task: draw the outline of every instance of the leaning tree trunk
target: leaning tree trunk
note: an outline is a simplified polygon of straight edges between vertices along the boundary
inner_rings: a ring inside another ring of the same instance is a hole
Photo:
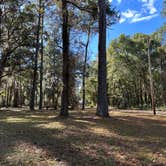
[[[62,116],[67,117],[68,115],[68,105],[69,101],[68,96],[69,96],[68,92],[69,84],[69,68],[68,70],[69,66],[69,40],[68,23],[68,15],[67,2],[66,0],[62,0],[62,8],[63,18],[62,31],[63,47],[63,70],[62,74],[63,78],[63,88],[61,102],[61,107],[60,116]]]
[[[99,49],[98,66],[98,95],[97,106],[97,110],[96,115],[103,117],[107,117],[109,116],[108,109],[107,91],[107,79],[106,56],[106,1],[104,0],[98,0],[99,12]]]
[[[83,68],[82,81],[82,89],[83,87],[82,91],[83,89],[82,94],[83,92],[82,97],[82,110],[86,109],[85,108],[85,95],[86,97],[85,85],[86,71],[87,61],[88,53],[88,49],[90,37],[90,32],[91,34],[90,30],[91,30],[90,24],[88,28],[88,32],[87,41],[85,47],[85,56]]]
[[[36,43],[36,48],[34,62],[33,77],[32,86],[30,100],[30,110],[34,110],[35,101],[35,97],[37,85],[36,86],[37,82],[37,76],[38,64],[38,60],[39,44],[40,29],[41,17],[41,9],[40,11],[41,7],[41,0],[39,0],[39,12],[38,21],[37,28]]]

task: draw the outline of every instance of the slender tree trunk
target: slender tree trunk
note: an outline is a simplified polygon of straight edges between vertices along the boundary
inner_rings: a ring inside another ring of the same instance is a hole
[[[3,16],[3,12],[1,7],[0,10],[0,39],[2,39],[2,34],[3,28],[2,24],[3,20],[2,22]],[[3,5],[3,0],[2,1],[0,4],[1,5]],[[1,47],[1,42],[0,45]]]
[[[7,94],[7,108],[9,105],[9,97],[10,91],[10,87],[8,85]]]
[[[106,1],[104,0],[98,0],[99,12],[99,49],[98,66],[98,93],[97,110],[96,115],[103,117],[107,117],[109,116],[108,109],[107,92],[107,75],[106,58]]]
[[[21,79],[21,75],[19,78],[19,104],[21,108],[23,104],[23,91]]]
[[[63,46],[63,73],[62,71],[63,79],[63,88],[61,102],[61,107],[60,116],[68,117],[67,116],[69,115],[68,110],[68,105],[69,101],[68,96],[69,96],[68,92],[69,84],[69,40],[68,19],[68,15],[67,2],[66,0],[62,0],[62,5],[63,19],[62,30]]]
[[[144,95],[144,103],[146,104],[146,108],[148,105],[147,92],[145,90]]]
[[[8,58],[10,55],[10,53],[8,47],[9,47],[8,43],[4,45],[6,46],[5,47],[4,49],[2,43],[4,42],[0,43],[0,48],[2,48],[1,52],[0,63],[0,88],[1,86],[1,82],[2,84],[1,80],[3,76],[4,69],[7,63]],[[5,0],[1,0],[0,4],[2,4],[2,6],[5,6],[0,8],[0,40],[4,37],[2,36],[5,35],[5,36],[7,39],[8,41],[9,36],[6,34],[4,34],[3,34],[4,28],[4,24],[3,26],[4,19],[6,16],[5,11],[6,13],[5,4]]]
[[[6,108],[7,106],[8,101],[7,103],[8,98],[7,100],[8,96],[8,86],[6,81],[5,88],[5,104]]]
[[[43,105],[43,36],[44,22],[44,4],[43,2],[42,7],[43,11],[41,12],[43,12],[41,18],[41,53],[40,51],[41,57],[40,72],[40,93],[39,106],[39,110],[41,110]]]
[[[142,82],[140,78],[140,100],[142,110],[143,108],[143,103],[144,105],[143,100],[143,95]]]
[[[38,64],[38,60],[39,44],[40,29],[41,17],[41,9],[40,11],[41,7],[41,0],[39,0],[39,12],[38,21],[37,28],[36,43],[36,48],[34,61],[33,78],[31,93],[30,100],[30,110],[34,111],[32,110],[34,110],[35,102],[35,96],[37,85],[36,86],[37,82],[37,76]]]
[[[12,102],[12,87],[13,86],[9,87],[9,106],[13,105],[11,104]]]
[[[148,42],[148,58],[149,70],[149,74],[150,86],[151,100],[151,104],[154,116],[155,114],[156,116],[156,109],[155,98],[154,93],[153,80],[151,68],[151,64],[150,49],[150,42],[151,42],[149,37]]]
[[[54,109],[57,110],[58,108],[58,102],[61,92],[59,92],[61,91],[57,92],[56,99],[55,97]]]
[[[53,93],[51,97],[52,97],[52,106],[56,111],[55,106],[55,90],[54,86],[52,90],[53,92]]]
[[[19,103],[19,93],[18,84],[15,80],[14,83],[14,94],[13,105],[14,107],[18,107]]]
[[[0,61],[0,88],[1,86],[1,80],[3,76],[4,69],[6,65],[7,61],[7,59],[9,56],[9,54],[7,53],[2,53],[2,55]]]
[[[82,110],[86,109],[85,108],[85,98],[86,94],[85,87],[86,71],[87,61],[88,53],[88,49],[90,37],[90,35],[91,31],[90,33],[91,28],[89,24],[88,31],[87,42],[85,48],[85,56],[83,68],[82,83],[83,92],[81,93],[83,93],[82,96]]]

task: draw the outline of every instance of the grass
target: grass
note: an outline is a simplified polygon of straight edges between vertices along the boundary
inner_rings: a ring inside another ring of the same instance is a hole
[[[67,119],[60,118],[57,116],[57,112],[46,111],[40,112],[31,112],[24,110],[0,110],[0,166],[94,166],[166,166],[166,112],[161,112],[156,116],[152,116],[151,112],[145,111],[134,111],[130,110],[126,111],[114,111],[110,112],[111,118],[109,119],[101,119],[94,116],[94,110],[80,111],[71,111],[71,116]]]
[[[166,106],[160,106],[162,107],[158,107],[157,110],[162,111],[166,111]]]

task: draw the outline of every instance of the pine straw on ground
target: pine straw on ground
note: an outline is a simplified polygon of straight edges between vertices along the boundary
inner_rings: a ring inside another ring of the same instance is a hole
[[[130,110],[126,111],[110,111],[111,118],[105,119],[98,118],[94,116],[95,112],[93,110],[79,111],[72,111],[69,118],[65,119],[58,117],[58,113],[49,111],[37,112],[31,112],[24,110],[0,110],[0,166],[166,166],[166,113],[163,112],[156,116],[153,116],[151,112],[145,111],[134,111]]]

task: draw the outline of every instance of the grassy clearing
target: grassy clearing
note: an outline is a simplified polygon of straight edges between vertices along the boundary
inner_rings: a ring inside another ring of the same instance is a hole
[[[5,110],[0,111],[0,165],[3,166],[30,166],[94,166],[92,165],[101,166],[150,166],[155,165],[166,166],[166,114],[165,111],[154,117],[150,112],[144,111],[115,111],[111,112],[111,119],[102,119],[94,117],[94,111],[87,110],[83,112],[79,111],[72,111],[70,118],[66,119],[59,118],[55,112],[34,112],[11,110],[13,111]]]

